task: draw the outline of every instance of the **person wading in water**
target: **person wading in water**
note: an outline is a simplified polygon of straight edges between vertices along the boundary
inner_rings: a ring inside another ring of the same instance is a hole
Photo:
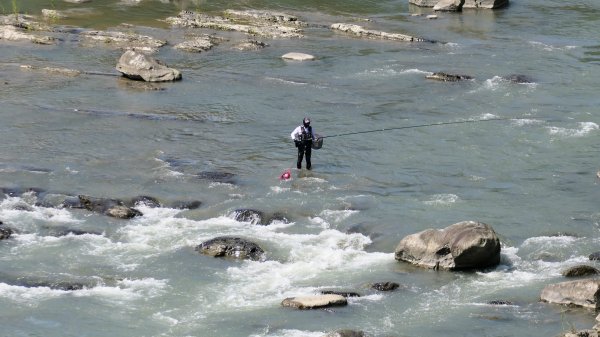
[[[312,143],[315,137],[311,126],[310,125],[310,120],[307,116],[303,120],[303,124],[294,129],[295,130],[291,133],[291,137],[294,141],[295,145],[298,149],[297,168],[301,170],[303,157],[306,156],[306,168],[311,171],[311,155]]]

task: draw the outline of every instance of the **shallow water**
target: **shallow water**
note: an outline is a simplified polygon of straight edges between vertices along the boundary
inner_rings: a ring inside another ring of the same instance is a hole
[[[600,55],[597,33],[600,5],[595,1],[512,1],[508,8],[494,11],[466,10],[461,14],[439,13],[437,21],[410,14],[431,12],[400,1],[322,3],[318,1],[166,2],[147,0],[131,5],[105,0],[81,4],[35,1],[19,2],[20,12],[38,15],[42,8],[74,9],[83,14],[55,23],[91,29],[120,29],[154,36],[170,41],[155,57],[182,71],[183,81],[155,85],[153,91],[117,76],[84,75],[73,78],[20,69],[19,64],[61,67],[112,74],[122,51],[81,45],[75,34],[65,35],[57,47],[0,41],[0,186],[7,188],[40,188],[50,193],[125,199],[148,194],[166,204],[199,199],[203,206],[193,210],[140,207],[145,216],[125,221],[77,210],[36,207],[34,195],[5,196],[0,203],[0,220],[21,232],[0,244],[0,272],[10,275],[92,281],[96,286],[71,291],[0,283],[0,336],[319,336],[339,328],[360,329],[373,336],[548,336],[574,327],[591,328],[595,313],[538,302],[543,285],[562,281],[561,270],[576,264],[589,263],[587,256],[598,249],[600,220],[597,152]],[[307,28],[303,39],[266,41],[270,46],[257,52],[239,52],[220,45],[205,53],[191,54],[170,48],[192,31],[168,28],[161,20],[184,9],[215,13],[230,8],[280,10],[296,14],[304,21],[321,24],[373,19],[359,23],[374,29],[411,34],[446,43],[405,43],[357,39],[321,28]],[[501,266],[481,273],[451,273],[417,269],[394,261],[393,250],[403,236],[429,228],[442,228],[462,220],[478,220],[492,225],[503,241]],[[316,133],[328,135],[384,128],[490,118],[514,118],[510,120],[446,125],[325,139],[323,150],[313,151],[313,171],[292,171],[293,180],[280,183],[278,175],[295,164],[295,149],[288,136],[305,115],[311,116]],[[198,255],[193,247],[218,235],[240,235],[260,244],[267,252],[266,262],[221,260]],[[313,294],[324,289],[353,290],[362,294],[346,307],[325,311],[294,311],[279,307],[285,297]],[[240,207],[285,214],[292,222],[258,226],[234,220],[231,213]],[[438,71],[472,75],[474,80],[447,84],[424,79],[427,74]],[[103,233],[54,237],[45,234],[57,226]],[[285,62],[280,57],[291,50],[316,55],[314,62]],[[380,293],[368,288],[369,282],[393,281],[402,285],[396,292]],[[200,178],[202,172],[233,173],[233,183]],[[501,79],[511,74],[524,74],[534,83],[518,84]],[[514,304],[492,307],[486,302],[501,299]],[[11,1],[2,0],[0,10],[11,13]],[[117,27],[122,23],[134,24],[134,28]]]

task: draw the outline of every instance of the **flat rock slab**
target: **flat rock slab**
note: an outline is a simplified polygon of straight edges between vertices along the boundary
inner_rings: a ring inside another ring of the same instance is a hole
[[[572,305],[595,309],[600,308],[599,302],[600,294],[600,279],[585,279],[558,283],[545,286],[541,293],[541,300],[546,302],[565,305]]]
[[[88,43],[94,43],[97,45],[111,48],[122,49],[132,49],[141,50],[145,52],[155,52],[162,46],[166,45],[166,41],[154,38],[150,36],[143,35],[132,33],[126,33],[115,31],[87,31],[80,34],[83,39]]]
[[[287,298],[282,301],[281,305],[285,307],[290,307],[300,309],[316,309],[329,307],[336,306],[344,306],[348,304],[346,298],[340,295],[330,294],[326,295],[321,295],[298,297],[291,298]]]
[[[352,34],[359,37],[373,39],[382,39],[396,41],[419,42],[424,42],[428,40],[420,38],[403,34],[397,33],[390,33],[381,31],[373,30],[368,30],[361,26],[353,24],[335,23],[330,26],[331,29],[340,31]]]
[[[316,58],[312,55],[303,53],[295,52],[291,52],[283,55],[282,54],[282,58],[287,60],[302,61],[306,61],[313,60]]]
[[[56,43],[56,39],[52,37],[46,36],[40,36],[30,33],[24,29],[15,27],[11,25],[0,25],[0,40],[15,41],[29,41],[34,43],[47,45]]]
[[[175,49],[191,52],[195,52],[198,53],[207,51],[211,49],[215,44],[211,41],[210,37],[206,36],[207,37],[197,37],[191,40],[185,41],[174,46]]]

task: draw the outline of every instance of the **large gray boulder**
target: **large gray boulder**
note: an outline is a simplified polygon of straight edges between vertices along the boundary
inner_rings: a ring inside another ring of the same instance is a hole
[[[443,11],[454,12],[461,11],[464,4],[465,0],[440,0],[433,8],[434,11]]]
[[[116,67],[117,70],[122,73],[125,77],[136,80],[141,80],[149,82],[159,82],[180,80],[182,76],[178,70],[171,68],[150,56],[131,50],[127,50],[120,58]]]
[[[225,257],[239,259],[248,259],[257,261],[262,259],[264,256],[264,250],[256,244],[245,239],[237,237],[217,237],[202,243],[195,248],[195,250],[205,255],[216,257]]]
[[[594,309],[596,310],[600,307],[599,303],[600,293],[600,279],[585,279],[583,280],[569,281],[545,286],[541,293],[541,300],[546,302],[565,305],[571,305]]]
[[[436,229],[430,229],[407,236],[400,241],[395,251],[396,260],[408,262],[421,267],[437,269],[455,270],[472,269],[480,269],[499,265],[501,248],[499,239],[492,227],[483,223],[472,221],[464,221],[440,230]]]

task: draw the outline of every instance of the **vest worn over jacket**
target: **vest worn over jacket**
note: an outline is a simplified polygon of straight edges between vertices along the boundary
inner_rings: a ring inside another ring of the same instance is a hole
[[[306,144],[309,143],[309,145],[312,141],[313,137],[312,131],[312,127],[310,126],[307,127],[301,126],[301,141]]]

